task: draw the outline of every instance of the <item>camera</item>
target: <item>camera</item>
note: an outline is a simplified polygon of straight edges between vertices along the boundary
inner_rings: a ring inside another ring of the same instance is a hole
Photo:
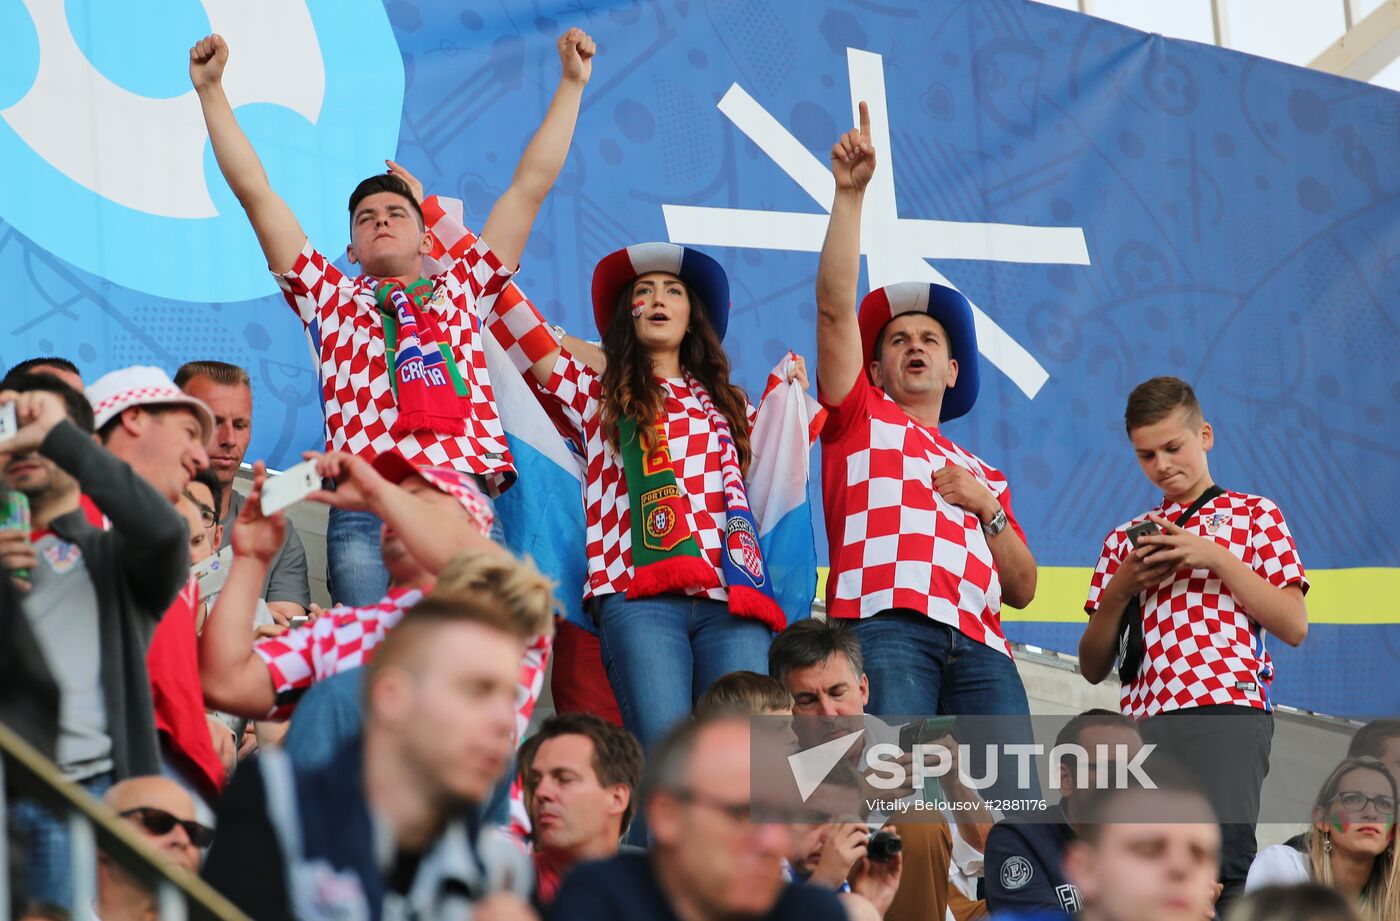
[[[889,830],[881,829],[871,834],[868,842],[866,855],[869,860],[881,863],[889,863],[902,852],[902,840],[897,834]]]

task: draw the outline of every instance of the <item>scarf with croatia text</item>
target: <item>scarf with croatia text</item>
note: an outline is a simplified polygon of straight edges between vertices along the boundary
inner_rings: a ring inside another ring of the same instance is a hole
[[[450,346],[426,305],[434,290],[430,280],[420,278],[408,285],[392,279],[379,282],[375,290],[376,302],[382,315],[386,356],[399,413],[389,432],[398,438],[419,430],[444,435],[464,435],[466,417],[470,412],[469,393],[452,357]]]
[[[654,423],[655,445],[651,452],[643,452],[636,420],[619,419],[619,440],[628,490],[633,576],[627,593],[629,598],[717,587],[720,581],[686,522],[686,501],[680,491],[665,433],[664,419]],[[757,525],[749,505],[738,454],[726,418],[718,411],[700,382],[687,373],[686,382],[707,415],[719,442],[726,515],[721,556],[730,613],[762,622],[772,630],[781,631],[787,624],[786,614],[776,600],[758,539]]]

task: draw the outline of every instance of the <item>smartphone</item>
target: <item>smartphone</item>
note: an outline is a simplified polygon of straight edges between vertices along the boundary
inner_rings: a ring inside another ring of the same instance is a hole
[[[3,490],[3,495],[0,495],[0,529],[19,529],[25,534],[27,539],[32,529],[29,503],[26,495],[16,490]],[[31,579],[32,573],[29,568],[10,570],[14,577],[27,581]],[[8,408],[13,409],[13,404],[9,404]]]
[[[912,722],[901,727],[899,735],[899,743],[902,750],[911,750],[915,744],[927,744],[951,734],[956,722],[956,716],[941,716]]]
[[[10,402],[0,406],[0,444],[10,440],[18,433],[18,427],[16,403]]]
[[[303,626],[311,622],[311,618],[305,615],[291,617],[289,620],[289,627],[292,628]]]
[[[269,478],[262,487],[261,506],[263,515],[270,515],[296,504],[311,493],[320,489],[322,484],[322,479],[316,469],[316,461],[312,460],[295,465],[276,477]]]
[[[1128,538],[1133,547],[1136,548],[1141,537],[1148,535],[1153,535],[1161,533],[1160,528],[1156,522],[1149,520],[1139,523],[1128,528],[1126,532]]]
[[[226,580],[233,558],[233,550],[230,545],[190,568],[199,586],[201,599],[211,601],[221,590]]]

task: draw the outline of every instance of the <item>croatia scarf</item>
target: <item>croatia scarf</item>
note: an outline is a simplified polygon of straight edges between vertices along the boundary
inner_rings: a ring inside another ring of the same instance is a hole
[[[470,410],[468,393],[452,358],[449,344],[442,335],[432,315],[424,307],[433,289],[432,283],[422,278],[407,286],[396,280],[382,281],[376,289],[376,300],[383,318],[386,353],[398,407],[398,415],[390,430],[391,436],[401,437],[417,431],[426,431],[444,435],[462,435],[465,431],[465,419]]]
[[[718,586],[718,577],[686,523],[684,498],[680,493],[662,421],[655,423],[656,441],[651,452],[643,453],[635,420],[619,420],[619,439],[628,488],[633,570],[628,598]],[[721,472],[726,506],[726,519],[721,559],[730,613],[762,622],[776,632],[788,625],[785,613],[776,600],[758,538],[758,530],[747,497],[737,451],[727,422],[699,382],[687,373],[686,381],[707,415],[720,445]]]

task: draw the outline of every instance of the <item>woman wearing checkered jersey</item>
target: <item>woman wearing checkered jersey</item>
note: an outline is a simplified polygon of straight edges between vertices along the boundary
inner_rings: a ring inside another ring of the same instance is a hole
[[[1200,779],[1222,819],[1222,905],[1239,894],[1256,849],[1254,828],[1274,730],[1269,689],[1275,672],[1265,645],[1266,633],[1296,647],[1307,636],[1306,576],[1282,512],[1270,499],[1215,487],[1206,459],[1215,437],[1189,384],[1175,377],[1156,377],[1137,386],[1129,396],[1125,416],[1127,432],[1144,475],[1164,493],[1157,508],[1117,527],[1105,539],[1084,606],[1090,618],[1079,645],[1081,672],[1094,684],[1108,676],[1118,653],[1118,631],[1132,599],[1138,598],[1144,648],[1140,667],[1121,689],[1122,711],[1144,721],[1143,738],[1165,748]],[[1160,533],[1128,535],[1130,526],[1152,521]],[[1189,519],[1184,515],[1206,497]]]
[[[558,337],[528,301],[503,298],[496,303],[487,324],[522,373],[533,376],[582,445],[585,458],[585,508],[588,572],[584,595],[600,634],[605,664],[625,725],[648,747],[684,716],[716,677],[737,670],[763,671],[772,634],[786,625],[786,616],[771,595],[771,583],[747,500],[746,479],[752,453],[749,435],[758,413],[730,378],[729,361],[722,344],[729,313],[729,282],[720,263],[698,250],[667,243],[644,243],[621,249],[600,261],[593,278],[593,311],[602,342],[601,354],[580,354],[572,339]],[[804,362],[794,356],[786,362],[786,377],[806,386]]]

